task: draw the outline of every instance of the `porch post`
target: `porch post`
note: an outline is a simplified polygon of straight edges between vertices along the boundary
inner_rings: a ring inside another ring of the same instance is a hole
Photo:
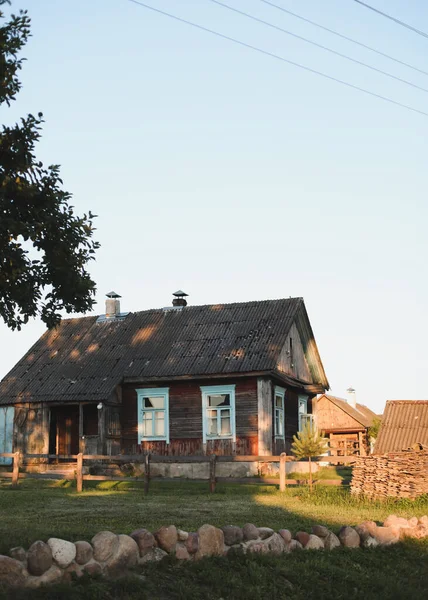
[[[105,414],[106,408],[104,404],[100,402],[97,406],[98,410],[98,422],[99,450],[102,455],[106,455],[105,440]]]
[[[79,453],[83,453],[84,451],[83,427],[83,404],[79,402]]]

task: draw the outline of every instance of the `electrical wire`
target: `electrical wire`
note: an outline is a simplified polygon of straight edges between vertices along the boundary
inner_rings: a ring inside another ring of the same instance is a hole
[[[138,0],[127,0],[130,2],[179,22],[183,23],[226,40],[230,41],[239,45],[275,59],[302,69],[313,74],[316,74],[324,78],[335,82],[350,88],[385,101],[415,113],[428,117],[428,113],[385,96],[376,93],[325,73],[311,68],[307,66],[290,60],[276,54],[226,35],[201,25],[141,2]]]
[[[287,14],[303,21],[339,37],[366,49],[377,54],[420,73],[428,76],[428,72],[415,66],[374,48],[338,32],[300,15],[285,8],[268,0],[259,0],[263,3],[279,10]]]
[[[210,2],[262,24],[288,35],[331,53],[347,60],[393,79],[417,89],[426,93],[428,93],[428,89],[413,83],[407,80],[375,67],[362,61],[356,59],[309,39],[282,28],[274,24],[264,20],[224,3],[219,0],[209,0]]]
[[[386,13],[385,13],[378,9],[365,3],[360,0],[354,0],[355,2],[372,11],[391,20],[400,25],[428,39],[428,33],[427,33],[412,26]]]

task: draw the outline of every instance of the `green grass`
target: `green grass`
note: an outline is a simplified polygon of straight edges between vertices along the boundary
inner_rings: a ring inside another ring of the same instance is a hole
[[[149,496],[144,496],[142,484],[131,480],[126,482],[85,482],[85,492],[76,494],[74,482],[21,480],[17,489],[12,489],[9,483],[0,484],[0,553],[6,553],[12,546],[21,545],[27,548],[36,539],[47,539],[52,536],[73,540],[90,539],[98,531],[106,529],[119,533],[129,533],[136,528],[145,527],[153,531],[162,525],[172,524],[192,532],[205,523],[216,525],[253,523],[257,525],[308,531],[313,524],[322,523],[337,531],[341,525],[358,523],[367,519],[381,522],[391,513],[408,517],[428,514],[428,497],[413,502],[405,500],[375,503],[354,499],[346,487],[318,487],[311,496],[306,487],[290,488],[283,494],[274,486],[220,484],[215,494],[207,493],[207,484],[181,482],[153,482]],[[0,600],[8,598],[20,600],[56,599],[79,600],[109,600],[115,598],[130,600],[220,600],[245,600],[317,598],[321,599],[360,598],[364,600],[422,598],[428,597],[428,542],[400,544],[393,547],[356,551],[341,548],[330,553],[314,551],[279,556],[254,556],[214,558],[187,564],[178,564],[171,558],[159,564],[146,565],[139,574],[114,582],[86,577],[70,586],[62,585],[39,591],[0,592]]]
[[[192,532],[206,522],[218,526],[229,524],[243,525],[248,522],[277,529],[288,528],[292,531],[307,530],[315,523],[323,523],[335,530],[345,524],[356,524],[367,519],[382,521],[391,513],[408,516],[428,514],[428,499],[382,503],[360,501],[350,496],[348,488],[319,486],[311,497],[306,487],[295,487],[281,494],[275,486],[218,484],[216,494],[209,494],[206,483],[166,482],[153,482],[149,495],[145,497],[141,482],[86,482],[83,494],[76,494],[74,481],[21,480],[17,489],[12,489],[9,483],[0,484],[0,553],[6,553],[12,546],[21,545],[27,548],[36,539],[45,540],[52,536],[71,540],[90,539],[100,530],[110,530],[116,533],[128,533],[142,526],[154,531],[162,525],[172,524]]]
[[[338,467],[333,466],[329,467],[323,467],[318,471],[313,473],[313,477],[314,481],[319,480],[331,479],[330,480],[350,481],[352,476],[352,467]],[[308,480],[309,476],[309,472],[304,473],[292,472],[286,475],[288,479],[304,480]]]

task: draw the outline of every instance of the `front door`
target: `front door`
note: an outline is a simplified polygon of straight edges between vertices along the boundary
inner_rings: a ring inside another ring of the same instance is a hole
[[[50,430],[50,444],[49,453],[62,455],[79,454],[79,405],[70,405],[72,406],[51,407]]]

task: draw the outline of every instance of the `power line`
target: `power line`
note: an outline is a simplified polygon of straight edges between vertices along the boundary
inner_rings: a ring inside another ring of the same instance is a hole
[[[276,25],[233,7],[218,0],[208,0],[211,2],[224,8],[236,13],[288,35],[331,53],[359,65],[398,81],[424,92],[428,93],[428,89],[420,86],[404,79],[359,60],[353,58],[321,44],[282,28]]]
[[[428,33],[427,33],[412,26],[388,14],[383,12],[376,8],[365,3],[360,0],[353,0],[357,3],[374,12],[379,14],[412,31],[428,39]]]
[[[182,23],[184,23],[200,30],[237,44],[243,47],[253,50],[262,54],[302,69],[308,72],[319,75],[324,78],[335,82],[385,101],[405,109],[422,115],[428,117],[428,113],[408,105],[401,103],[390,98],[368,90],[309,67],[295,62],[276,54],[226,35],[175,15],[146,4],[137,0],[128,0],[137,5]]]
[[[396,58],[390,55],[365,44],[320,24],[305,17],[267,0],[259,0],[262,2],[283,12],[312,25],[339,37],[366,49],[377,54],[416,71],[427,76],[428,72],[406,62]]]

